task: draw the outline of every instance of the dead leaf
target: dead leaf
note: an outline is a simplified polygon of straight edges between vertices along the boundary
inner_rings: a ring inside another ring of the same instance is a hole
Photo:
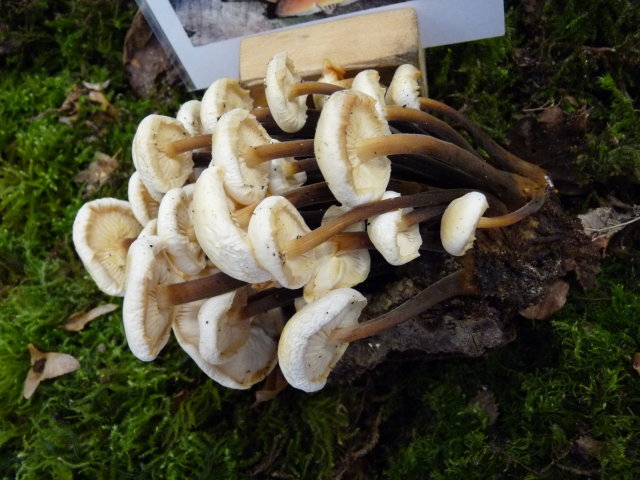
[[[582,435],[575,440],[575,444],[579,451],[593,457],[596,457],[603,447],[602,442],[599,442],[589,435]]]
[[[570,286],[565,280],[558,279],[551,284],[547,289],[545,294],[539,302],[524,309],[520,310],[520,314],[526,318],[532,320],[542,320],[547,319],[563,307],[566,301]]]
[[[88,94],[88,99],[92,102],[102,106],[105,110],[110,116],[115,117],[117,113],[115,109],[111,104],[103,93],[99,91],[91,90]]]
[[[632,361],[632,366],[637,373],[640,374],[640,353],[634,353]]]
[[[57,377],[74,371],[80,369],[80,363],[72,355],[55,352],[43,352],[37,349],[33,344],[29,344],[28,347],[31,357],[31,367],[27,374],[23,390],[23,395],[25,399],[29,399],[33,394],[41,381]]]
[[[591,238],[597,248],[604,254],[611,238],[623,229],[630,224],[640,220],[640,206],[634,205],[625,211],[620,211],[609,206],[596,208],[591,210],[584,214],[578,216],[582,223],[585,234]]]
[[[83,81],[83,86],[89,90],[99,91],[103,91],[104,90],[109,86],[110,82],[108,79],[102,82],[89,82]]]
[[[96,152],[94,155],[94,160],[86,169],[79,172],[74,179],[76,182],[85,183],[84,192],[87,196],[91,194],[107,182],[111,177],[118,167],[117,155],[111,156],[102,152]]]
[[[255,396],[255,400],[251,407],[254,407],[259,404],[273,399],[288,386],[288,383],[284,377],[279,367],[277,365],[274,370],[268,375],[263,384],[261,389],[256,391]]]
[[[62,328],[68,331],[80,331],[91,321],[101,316],[111,312],[118,308],[118,304],[105,304],[100,306],[99,306],[92,309],[87,312],[77,312],[71,315],[61,327]]]
[[[496,402],[495,395],[489,390],[482,390],[470,401],[469,405],[472,407],[476,407],[483,411],[487,416],[489,420],[489,425],[495,424],[499,415],[499,410]]]

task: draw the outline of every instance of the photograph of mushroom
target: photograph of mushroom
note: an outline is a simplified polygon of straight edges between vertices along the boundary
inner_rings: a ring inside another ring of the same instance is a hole
[[[291,26],[308,22],[402,2],[407,0],[235,0],[170,0],[170,3],[189,38],[194,46],[198,46],[238,37],[266,32],[270,30]]]

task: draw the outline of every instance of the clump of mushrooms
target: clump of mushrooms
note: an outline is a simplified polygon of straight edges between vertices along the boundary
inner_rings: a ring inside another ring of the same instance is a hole
[[[152,114],[141,121],[131,146],[135,171],[129,183],[129,201],[107,198],[90,201],[78,211],[72,234],[76,250],[98,287],[108,295],[123,296],[123,321],[131,353],[145,362],[157,358],[173,333],[179,344],[208,376],[226,387],[246,389],[264,378],[278,362],[289,384],[305,391],[320,390],[349,343],[383,332],[452,297],[477,294],[479,290],[470,261],[379,318],[360,321],[367,299],[354,288],[366,281],[373,263],[399,267],[421,256],[425,241],[439,231],[439,239],[431,247],[462,258],[473,246],[476,229],[506,227],[533,215],[544,205],[550,183],[544,171],[506,151],[457,111],[437,101],[419,96],[419,71],[411,65],[400,66],[388,88],[381,84],[377,70],[366,70],[347,80],[343,69],[327,60],[319,82],[302,81],[284,51],[269,61],[265,83],[268,108],[256,108],[249,92],[235,79],[217,79],[200,100],[187,101],[174,118]],[[475,150],[465,136],[428,110],[462,125],[482,150]],[[395,172],[419,173],[417,179],[431,178],[426,184],[395,179]],[[316,94],[314,121],[308,120],[306,96]],[[289,319],[284,316],[293,300],[302,307]],[[299,138],[299,130],[312,131],[314,138]],[[401,133],[395,125],[409,125],[409,133]]]

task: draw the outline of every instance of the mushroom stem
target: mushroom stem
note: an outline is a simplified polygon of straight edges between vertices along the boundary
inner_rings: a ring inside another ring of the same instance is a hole
[[[332,220],[303,236],[289,241],[284,250],[283,254],[293,257],[300,255],[314,248],[351,225],[375,215],[381,214],[395,209],[420,206],[444,205],[461,195],[470,192],[465,189],[444,190],[423,192],[412,195],[401,196],[360,205]]]
[[[410,212],[403,215],[401,220],[401,224],[398,230],[405,230],[419,223],[437,218],[442,215],[446,207],[447,206],[431,206],[413,210]]]
[[[259,314],[265,313],[270,310],[290,304],[298,297],[302,296],[302,292],[298,289],[274,288],[256,295],[249,297],[245,306],[240,309],[236,317],[239,321],[250,318]]]
[[[543,205],[546,199],[544,190],[540,189],[534,192],[533,198],[520,208],[504,215],[492,217],[481,217],[477,225],[477,228],[492,228],[508,226],[514,224],[527,217],[537,212]]]
[[[234,278],[222,272],[218,272],[208,276],[172,284],[160,285],[157,290],[157,301],[160,308],[183,304],[223,294],[235,290],[240,287],[246,285],[246,282]]]
[[[168,143],[165,147],[165,152],[170,158],[179,154],[203,148],[210,148],[212,144],[212,138],[211,134],[205,134],[192,137],[189,137]]]
[[[423,111],[394,105],[387,105],[386,109],[388,121],[405,121],[420,124],[430,133],[444,140],[454,144],[478,156],[477,152],[473,148],[462,135],[447,123]]]
[[[314,94],[330,95],[345,88],[344,86],[336,85],[330,83],[315,81],[306,81],[290,85],[287,89],[287,98],[289,101],[301,95]]]
[[[549,178],[545,171],[538,166],[524,160],[508,151],[495,142],[490,136],[459,111],[443,103],[433,99],[427,98],[419,98],[420,106],[422,110],[428,110],[437,112],[457,122],[471,134],[478,143],[501,167],[526,177],[532,180],[541,187],[545,187],[549,185]]]
[[[442,278],[396,308],[376,318],[361,323],[353,327],[339,328],[331,332],[330,339],[337,344],[350,343],[388,330],[416,316],[439,303],[457,296],[477,294],[477,286],[473,283],[471,270],[462,269]]]
[[[283,196],[298,208],[325,202],[331,201],[333,197],[325,182],[320,182],[304,186],[291,191]],[[260,200],[235,211],[231,214],[233,219],[241,229],[246,230],[254,210],[262,200]]]
[[[361,161],[387,155],[406,154],[431,155],[450,165],[482,180],[483,185],[487,185],[488,189],[500,197],[505,199],[510,203],[522,203],[526,202],[528,194],[538,189],[537,185],[527,178],[500,170],[483,161],[475,155],[453,144],[429,136],[417,134],[394,134],[357,140],[357,153]]]
[[[346,251],[362,249],[370,250],[375,248],[368,236],[365,232],[344,232],[332,236],[328,241],[333,243],[336,247],[336,251]]]
[[[312,138],[307,140],[296,140],[260,145],[258,146],[248,147],[241,153],[248,167],[254,168],[263,162],[278,158],[293,157],[298,157],[313,156],[314,152],[314,142]]]

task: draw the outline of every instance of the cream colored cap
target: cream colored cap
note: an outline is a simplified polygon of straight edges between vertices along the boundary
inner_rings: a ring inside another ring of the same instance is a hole
[[[452,201],[445,210],[442,217],[440,234],[443,247],[450,254],[456,256],[461,256],[474,245],[476,227],[480,219],[489,206],[485,195],[479,192],[470,192]]]
[[[288,87],[301,82],[301,78],[295,71],[293,63],[289,58],[286,52],[280,52],[272,57],[267,66],[265,77],[265,96],[272,116],[280,128],[284,131],[290,133],[298,132],[305,125],[307,117],[307,107],[306,103],[307,95],[300,95],[291,99],[288,98]]]

